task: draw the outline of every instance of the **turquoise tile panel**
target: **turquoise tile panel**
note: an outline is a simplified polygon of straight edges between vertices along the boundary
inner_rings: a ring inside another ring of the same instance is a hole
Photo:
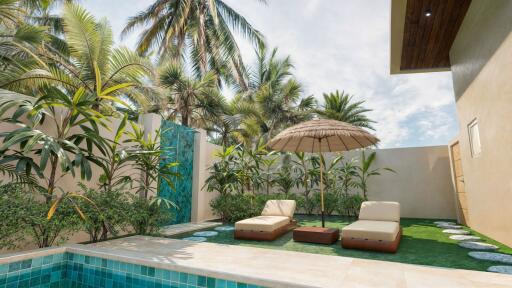
[[[171,208],[173,213],[173,220],[169,224],[188,223],[191,219],[192,187],[194,148],[195,130],[185,126],[179,125],[170,121],[162,120],[161,125],[161,138],[160,144],[163,151],[160,165],[164,165],[168,163],[177,162],[180,164],[173,169],[180,173],[180,177],[173,177],[173,181],[175,186],[175,191],[168,185],[166,181],[160,181],[158,195],[173,202],[177,205],[177,208]]]

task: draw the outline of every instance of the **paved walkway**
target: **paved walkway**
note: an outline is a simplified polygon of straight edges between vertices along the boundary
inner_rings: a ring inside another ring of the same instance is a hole
[[[512,287],[512,276],[493,273],[454,269],[447,269],[372,260],[267,249],[209,243],[197,243],[174,239],[138,236],[133,236],[79,247],[73,246],[85,253],[105,255],[127,261],[185,272],[272,287],[384,287],[415,288],[448,287],[452,288],[493,287]]]
[[[160,233],[166,236],[170,236],[189,232],[199,230],[215,227],[220,225],[223,223],[217,222],[202,222],[200,223],[187,223],[171,225],[163,227]]]

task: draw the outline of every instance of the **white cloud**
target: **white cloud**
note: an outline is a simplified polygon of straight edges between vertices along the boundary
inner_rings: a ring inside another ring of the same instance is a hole
[[[270,0],[268,6],[254,0],[224,0],[249,20],[258,29],[264,34],[270,47],[278,47],[281,54],[291,56],[296,68],[296,75],[303,84],[307,95],[313,94],[320,99],[323,92],[329,92],[339,89],[354,94],[356,98],[366,100],[368,107],[374,110],[369,115],[378,122],[375,126],[383,147],[432,145],[433,144],[446,144],[457,132],[453,93],[450,73],[413,74],[389,76],[389,45],[390,1],[358,0]],[[108,17],[112,25],[117,36],[126,22],[127,17],[134,15],[151,4],[153,0],[113,0],[109,1],[89,0],[82,4],[95,15]],[[254,60],[254,48],[245,41],[239,41],[243,55],[247,62]],[[137,37],[131,36],[123,42],[133,47]]]

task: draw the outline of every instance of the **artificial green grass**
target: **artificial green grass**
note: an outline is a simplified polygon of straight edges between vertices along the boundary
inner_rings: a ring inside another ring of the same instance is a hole
[[[403,229],[403,235],[397,254],[346,249],[341,248],[339,241],[332,245],[325,245],[294,242],[292,238],[292,231],[272,242],[239,240],[233,239],[233,232],[219,232],[218,236],[208,238],[208,242],[264,248],[294,251],[319,254],[343,256],[423,265],[484,271],[491,265],[500,265],[493,262],[473,259],[467,255],[471,250],[459,247],[456,241],[449,239],[450,235],[442,233],[442,229],[437,227],[433,222],[441,220],[423,219],[401,219],[401,225]],[[354,218],[332,216],[327,218],[326,223],[327,227],[341,228],[353,222]],[[321,226],[320,218],[316,216],[306,216],[300,215],[296,217],[300,226]],[[484,242],[496,245],[501,248],[496,252],[512,254],[512,249],[500,243],[466,228],[474,235],[480,236]],[[182,238],[190,236],[194,233],[187,233],[173,236],[172,238]]]

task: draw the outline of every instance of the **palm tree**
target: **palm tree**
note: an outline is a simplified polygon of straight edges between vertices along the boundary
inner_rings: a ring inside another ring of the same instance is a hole
[[[260,32],[253,28],[251,24],[222,0],[157,0],[145,10],[130,18],[121,35],[126,35],[135,29],[141,27],[145,28],[140,35],[136,50],[143,55],[156,49],[160,55],[166,54],[176,59],[186,58],[191,63],[196,75],[200,77],[205,75],[211,69],[228,82],[234,81],[245,88],[247,75],[242,60],[239,49],[232,31],[236,31],[247,39],[258,44],[262,39]]]
[[[323,93],[324,103],[321,108],[316,110],[316,113],[319,117],[327,119],[332,119],[349,123],[358,126],[374,130],[371,124],[376,122],[367,117],[365,113],[372,111],[371,109],[367,109],[363,107],[364,101],[353,101],[353,96],[347,94],[342,91],[341,93],[337,90],[336,92],[327,94],[328,93]]]
[[[179,116],[181,120],[181,124],[185,126],[207,127],[209,122],[221,115],[225,104],[225,99],[220,93],[217,86],[217,77],[214,72],[209,72],[200,78],[196,78],[187,76],[180,65],[175,63],[171,63],[161,69],[159,73],[159,84],[168,90],[169,100],[171,108],[168,118],[175,118]]]
[[[21,92],[30,95],[37,94],[37,91],[49,85],[53,85],[72,90],[76,90],[83,87],[87,93],[96,95],[96,101],[93,105],[97,111],[102,104],[110,104],[114,102],[125,105],[120,99],[127,100],[146,108],[153,99],[149,97],[154,93],[147,93],[152,90],[145,85],[145,80],[152,70],[150,61],[141,57],[126,48],[113,48],[113,40],[111,26],[104,20],[98,21],[80,6],[72,4],[65,4],[62,21],[64,31],[62,39],[52,34],[44,27],[25,25],[20,26],[14,35],[0,43],[1,49],[0,56],[5,67],[0,72],[0,88]],[[102,97],[101,93],[111,95],[111,97]],[[117,86],[123,82],[123,89]]]
[[[311,116],[311,112],[316,103],[314,96],[302,97],[302,85],[294,79],[292,72],[293,66],[289,57],[279,58],[275,47],[269,54],[263,44],[257,50],[257,63],[254,70],[250,75],[249,89],[246,91],[240,90],[238,101],[242,102],[246,105],[252,105],[251,109],[255,112],[247,122],[258,126],[260,130],[260,137],[267,141],[277,134],[280,130],[293,124],[309,119]]]

